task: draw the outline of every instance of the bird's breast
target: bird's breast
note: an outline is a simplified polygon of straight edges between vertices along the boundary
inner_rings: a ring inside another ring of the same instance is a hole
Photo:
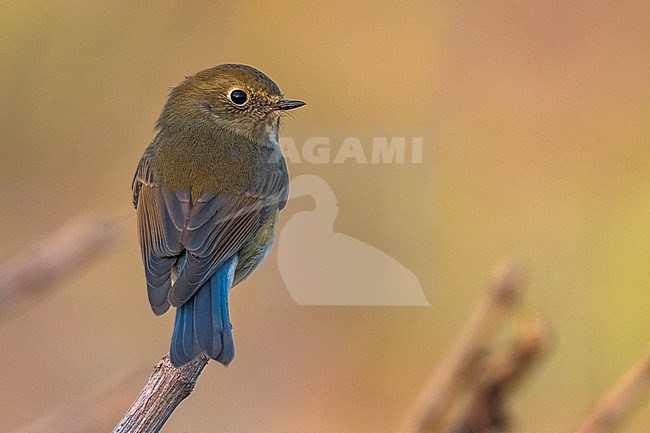
[[[286,172],[286,166],[280,150],[274,146],[262,146],[249,140],[244,137],[222,131],[215,131],[199,134],[193,133],[180,135],[174,134],[162,139],[156,157],[155,166],[159,168],[159,176],[164,189],[191,189],[193,197],[206,190],[216,193],[236,193],[261,189],[270,176],[277,176],[279,172]]]

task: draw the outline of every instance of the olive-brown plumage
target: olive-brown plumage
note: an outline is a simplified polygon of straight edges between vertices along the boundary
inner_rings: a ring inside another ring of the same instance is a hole
[[[246,278],[265,257],[273,241],[278,211],[285,205],[288,192],[288,173],[277,141],[281,112],[302,106],[304,102],[284,99],[277,85],[261,72],[249,66],[229,64],[207,69],[189,77],[173,89],[156,125],[157,134],[140,160],[133,183],[134,204],[137,210],[139,232],[149,300],[155,314],[164,314],[170,306],[178,307],[170,351],[170,357],[175,366],[180,366],[203,354],[227,365],[234,356],[227,296],[231,287]]]

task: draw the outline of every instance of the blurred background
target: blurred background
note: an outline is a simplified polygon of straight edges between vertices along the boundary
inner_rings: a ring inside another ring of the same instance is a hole
[[[351,159],[342,164],[289,164],[291,175],[312,174],[323,178],[335,193],[339,211],[333,228],[388,254],[417,276],[431,307],[303,306],[293,301],[280,277],[276,247],[259,271],[231,293],[231,310],[238,356],[229,368],[210,362],[190,399],[182,404],[165,427],[164,432],[396,432],[429,374],[457,334],[484,288],[494,264],[507,256],[522,260],[530,273],[524,309],[539,311],[551,324],[556,339],[553,351],[512,399],[517,431],[543,433],[569,431],[604,391],[643,353],[650,338],[650,73],[649,2],[446,2],[426,3],[326,2],[174,2],[36,1],[0,1],[0,194],[2,198],[0,258],[5,259],[34,245],[76,215],[88,211],[119,215],[125,229],[116,246],[75,276],[57,284],[56,290],[11,314],[0,315],[0,430],[9,430],[59,408],[123,373],[152,366],[168,349],[173,316],[154,317],[147,302],[130,188],[132,176],[169,90],[187,75],[223,62],[254,64],[276,81],[286,95],[309,103],[283,122],[283,136],[330,128],[429,129],[421,164],[360,164]],[[647,397],[621,431],[630,433],[648,430],[650,415]],[[279,230],[297,212],[314,208],[308,198],[292,201],[282,214]],[[308,235],[304,245],[319,248]]]

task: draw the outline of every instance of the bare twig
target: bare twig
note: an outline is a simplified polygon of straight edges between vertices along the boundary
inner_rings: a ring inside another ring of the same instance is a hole
[[[408,433],[438,432],[444,416],[454,399],[454,395],[462,378],[468,367],[485,346],[488,340],[493,336],[502,320],[519,298],[523,283],[523,276],[521,271],[518,267],[511,264],[504,264],[495,269],[493,281],[487,292],[477,306],[470,320],[464,329],[453,348],[422,390],[406,423],[405,427],[402,431]]]
[[[87,216],[78,218],[65,226],[32,249],[8,260],[0,266],[0,308],[6,308],[8,304],[28,295],[34,294],[46,287],[51,286],[52,282],[75,271],[100,253],[106,250],[118,236],[117,224],[113,218],[108,217]]]
[[[530,369],[534,362],[547,352],[550,340],[549,333],[545,324],[539,319],[527,323],[519,330],[519,334],[510,344],[504,353],[492,355],[484,361],[484,365],[470,387],[467,403],[461,411],[458,422],[454,423],[453,433],[479,433],[497,430],[504,430],[509,424],[509,418],[504,405],[504,398]]]
[[[595,433],[611,431],[616,424],[620,421],[626,410],[646,392],[650,386],[650,349],[644,356],[623,375],[613,388],[609,390],[586,417],[580,425],[575,431],[575,433]]]
[[[59,433],[82,433],[108,431],[122,414],[141,385],[141,380],[145,373],[141,369],[117,378],[102,386],[90,395],[86,396],[71,404],[66,404],[65,407],[12,431],[12,433],[32,433],[36,432]]]
[[[157,433],[183,399],[190,395],[203,369],[209,360],[204,356],[177,369],[171,363],[168,356],[165,356],[155,367],[147,383],[135,401],[114,429],[112,433]]]

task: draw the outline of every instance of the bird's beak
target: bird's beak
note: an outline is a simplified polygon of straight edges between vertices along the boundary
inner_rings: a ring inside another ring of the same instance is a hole
[[[296,108],[298,108],[306,104],[305,103],[305,102],[298,100],[280,100],[280,101],[274,104],[273,105],[274,109],[279,110],[290,110]]]

